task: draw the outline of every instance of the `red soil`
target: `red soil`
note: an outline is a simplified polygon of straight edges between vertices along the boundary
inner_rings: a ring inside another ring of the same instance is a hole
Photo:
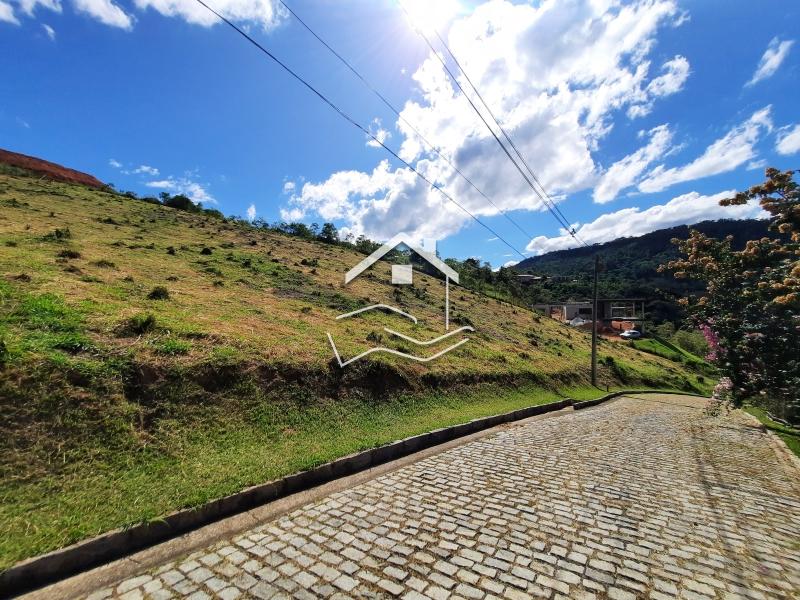
[[[22,168],[47,177],[53,180],[80,184],[96,188],[104,188],[106,185],[94,177],[85,173],[56,164],[45,160],[1,149],[0,150],[0,163],[4,163],[15,167]]]

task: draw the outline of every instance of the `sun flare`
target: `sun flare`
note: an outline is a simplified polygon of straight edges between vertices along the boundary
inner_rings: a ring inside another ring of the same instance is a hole
[[[460,12],[462,8],[458,0],[399,0],[407,13],[413,27],[421,30],[426,33],[431,33],[442,30]]]

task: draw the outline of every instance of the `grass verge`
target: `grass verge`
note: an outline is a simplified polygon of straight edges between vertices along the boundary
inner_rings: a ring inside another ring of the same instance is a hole
[[[787,446],[796,456],[800,457],[800,430],[779,423],[771,419],[763,409],[751,406],[744,407],[744,411],[754,416],[768,429],[772,431],[785,442]]]
[[[495,386],[482,386],[467,393],[400,396],[381,403],[362,399],[307,403],[302,402],[266,403],[245,422],[220,416],[213,428],[190,431],[176,424],[170,451],[143,451],[115,460],[88,460],[65,474],[32,480],[4,481],[0,487],[0,569],[8,568],[17,561],[64,546],[114,528],[151,520],[177,509],[195,506],[253,485],[306,469],[348,454],[424,432],[482,417],[559,400],[566,397],[584,400],[605,395],[605,391],[584,387],[567,389],[560,393],[534,387],[500,390]]]

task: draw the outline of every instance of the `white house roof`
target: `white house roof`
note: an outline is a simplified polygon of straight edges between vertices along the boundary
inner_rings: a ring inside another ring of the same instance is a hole
[[[412,242],[406,234],[400,233],[384,244],[346,273],[345,278],[345,284],[350,282],[379,260],[390,251],[402,244],[406,246],[423,258],[440,271],[448,278],[456,283],[459,283],[459,276],[457,272],[450,267],[443,261],[434,254],[422,249],[417,243]]]

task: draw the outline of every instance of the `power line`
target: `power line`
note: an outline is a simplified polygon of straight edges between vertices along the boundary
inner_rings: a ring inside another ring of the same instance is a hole
[[[403,116],[400,111],[396,108],[354,67],[311,28],[284,0],[278,0],[283,7],[315,38],[326,48],[343,64],[374,94],[381,100],[384,105],[410,128],[424,144],[428,148],[441,158],[476,191],[508,220],[530,241],[534,237],[514,220],[487,195],[481,190],[446,156],[433,144],[426,139],[418,129]]]
[[[510,153],[508,149],[489,124],[481,112],[466,92],[445,61],[434,48],[430,40],[421,29],[415,26],[415,30],[426,43],[433,54],[439,61],[445,70],[487,128],[506,155],[511,161],[534,192],[540,199],[560,225],[575,239],[584,246],[589,246],[577,237],[570,224],[560,211],[556,211],[555,202],[543,196]],[[400,0],[397,1],[399,5],[412,23],[414,22],[413,18]]]
[[[570,222],[549,194],[513,141],[493,112],[459,61],[440,34],[435,30],[436,35],[442,45],[446,50],[468,82],[470,86],[486,109],[501,132],[523,164],[528,172],[541,189],[555,210],[568,225],[567,229],[573,237],[586,246],[586,244],[576,234],[569,224]]]
[[[453,198],[438,185],[432,182],[413,166],[402,158],[374,135],[365,127],[359,123],[316,88],[279,59],[257,41],[231,21],[212,8],[202,0],[195,0],[230,27],[272,60],[336,112],[344,119],[378,144],[430,186],[438,191],[446,198],[495,236],[524,259],[528,258],[492,228],[483,222],[476,216]]]

